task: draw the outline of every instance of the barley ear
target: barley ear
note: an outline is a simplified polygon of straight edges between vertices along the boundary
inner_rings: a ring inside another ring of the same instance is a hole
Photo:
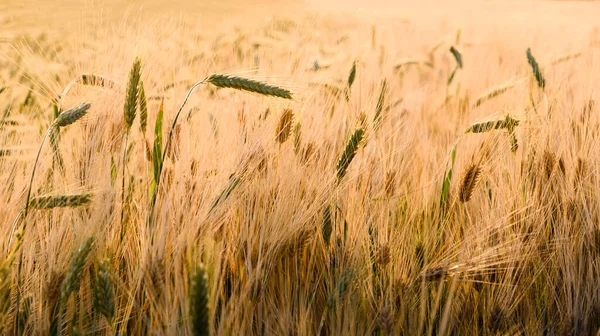
[[[469,201],[471,198],[474,190],[480,178],[481,174],[481,169],[479,165],[473,164],[467,169],[463,178],[460,189],[459,196],[459,200],[464,203]]]
[[[337,166],[337,175],[338,183],[345,176],[347,169],[349,165],[353,159],[363,139],[365,131],[361,128],[358,128],[354,133],[348,142],[341,156],[338,161]]]
[[[291,109],[285,109],[282,113],[279,119],[276,131],[276,135],[277,141],[281,144],[287,141],[291,133],[294,114]]]
[[[190,312],[193,330],[193,334],[197,336],[206,336],[210,335],[210,325],[209,298],[208,281],[205,269],[201,266],[197,268],[197,269],[192,279],[192,286],[190,296]]]
[[[379,128],[381,123],[383,109],[387,92],[387,80],[383,78],[381,85],[380,93],[377,102],[375,114],[373,120],[373,127],[376,132]]]
[[[301,148],[302,140],[302,134],[301,123],[297,122],[294,127],[293,131],[294,135],[294,150],[295,154],[298,154]]]
[[[140,125],[142,133],[145,136],[146,131],[147,127],[147,122],[148,114],[147,101],[144,87],[143,82],[140,78],[139,85],[139,94],[138,101],[140,112]]]

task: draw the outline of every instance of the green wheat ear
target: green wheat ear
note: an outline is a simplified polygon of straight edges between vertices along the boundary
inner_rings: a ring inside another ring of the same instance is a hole
[[[266,95],[278,97],[286,99],[293,99],[290,91],[281,87],[254,80],[241,77],[233,76],[226,74],[213,74],[204,80],[204,82],[210,83],[218,87],[235,89],[257,93],[262,95]]]
[[[526,52],[527,58],[530,65],[532,69],[533,74],[538,84],[539,88],[544,89],[546,84],[545,79],[538,64],[536,60],[532,54],[530,48],[528,48]]]
[[[127,88],[126,97],[124,107],[124,117],[126,126],[128,131],[131,127],[135,118],[137,110],[138,94],[139,84],[140,80],[141,66],[141,62],[139,58],[136,58],[134,62],[130,71],[129,80]]]
[[[82,193],[84,194],[64,195],[54,195],[44,196],[32,198],[29,202],[29,207],[40,210],[43,209],[50,209],[60,207],[77,207],[86,205],[91,202],[91,193]]]
[[[90,237],[81,245],[79,249],[74,252],[69,268],[61,285],[61,297],[60,302],[64,307],[71,293],[78,289],[87,257],[93,248],[94,237]]]
[[[105,317],[107,321],[111,322],[115,312],[115,302],[113,285],[111,279],[110,265],[109,260],[104,260],[99,263],[95,278],[95,281],[93,290],[94,308]]]
[[[337,166],[337,175],[338,183],[345,176],[347,169],[349,165],[353,159],[363,139],[365,133],[363,128],[358,128],[354,133],[348,142],[341,156],[338,161]]]

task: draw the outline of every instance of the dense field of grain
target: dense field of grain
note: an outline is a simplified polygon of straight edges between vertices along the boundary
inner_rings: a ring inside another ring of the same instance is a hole
[[[139,1],[7,0],[0,4],[0,237],[0,328],[2,334],[315,335],[525,334],[532,335],[597,334],[600,329],[600,67],[600,4],[593,2],[408,1],[254,2]]]

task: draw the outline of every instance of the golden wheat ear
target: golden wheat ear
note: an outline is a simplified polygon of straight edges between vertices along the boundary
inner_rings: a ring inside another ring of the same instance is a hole
[[[294,116],[293,110],[289,109],[285,109],[280,116],[276,130],[276,135],[277,141],[281,144],[287,141],[291,133],[293,120]]]
[[[481,176],[481,167],[476,164],[472,164],[466,171],[462,181],[459,193],[459,200],[464,203],[468,202],[472,198],[473,192],[478,183]]]
[[[204,80],[204,82],[210,83],[218,87],[225,88],[229,88],[246,91],[257,93],[262,95],[273,96],[288,99],[292,99],[292,95],[290,91],[281,87],[250,79],[226,74],[213,74]]]

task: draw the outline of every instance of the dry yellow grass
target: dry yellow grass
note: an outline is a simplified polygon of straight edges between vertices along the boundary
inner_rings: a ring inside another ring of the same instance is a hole
[[[284,5],[265,0],[252,5],[232,0],[217,3],[188,1],[130,1],[105,0],[83,4],[77,1],[8,0],[0,4],[0,237],[0,332],[7,334],[101,334],[230,335],[596,334],[600,327],[600,213],[599,138],[600,30],[593,25],[600,6],[597,2],[541,2],[459,1],[448,4],[427,2],[289,1]],[[64,111],[88,101],[89,110],[68,120],[43,148],[32,185],[30,179],[36,155],[45,132]],[[138,57],[141,63],[140,85],[128,85],[130,68]],[[189,89],[212,74],[229,74],[235,77],[218,77]],[[31,186],[31,207],[24,207]],[[49,11],[57,15],[43,21]]]

